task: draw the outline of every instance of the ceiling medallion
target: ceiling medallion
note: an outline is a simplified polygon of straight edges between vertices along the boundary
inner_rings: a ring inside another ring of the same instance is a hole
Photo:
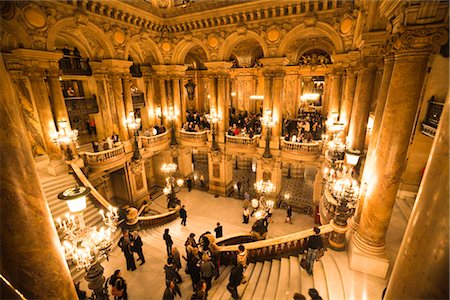
[[[274,43],[278,41],[281,35],[281,34],[280,30],[276,27],[271,27],[267,32],[266,37],[268,42]]]
[[[23,13],[24,18],[28,24],[32,27],[37,28],[41,28],[45,26],[47,22],[45,14],[39,9],[33,6],[26,6],[28,7],[24,8]]]

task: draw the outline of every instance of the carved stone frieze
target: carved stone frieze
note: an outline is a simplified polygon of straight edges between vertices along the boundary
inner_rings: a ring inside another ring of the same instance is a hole
[[[440,47],[448,41],[448,29],[441,27],[436,28],[427,28],[411,30],[407,30],[402,32],[398,32],[389,37],[387,41],[384,49],[386,54],[391,52],[404,51],[419,51],[434,52],[438,51]]]

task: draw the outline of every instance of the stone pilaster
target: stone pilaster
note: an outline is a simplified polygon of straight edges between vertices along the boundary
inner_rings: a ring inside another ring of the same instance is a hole
[[[408,30],[394,35],[388,40],[387,49],[394,54],[394,63],[376,150],[374,154],[374,162],[371,166],[372,180],[362,188],[366,189],[366,195],[361,214],[360,225],[350,244],[350,268],[381,277],[385,277],[389,264],[385,250],[385,239],[406,157],[410,139],[421,95],[422,88],[428,64],[429,55],[447,41],[448,31],[443,28],[427,28],[418,30]]]
[[[157,118],[155,110],[156,110],[154,83],[153,76],[153,71],[150,66],[141,66],[141,71],[143,76],[145,88],[145,107],[144,112],[145,113],[141,114],[143,126],[145,128],[149,128],[153,126],[157,123]]]
[[[448,96],[440,121],[439,127],[437,131],[416,201],[407,227],[402,242],[390,279],[385,299],[410,299],[414,298],[431,299],[449,299],[448,287],[449,277],[449,220],[448,216],[449,206],[449,100]]]
[[[0,58],[0,74],[2,79],[0,83],[0,110],[2,129],[0,133],[2,143],[0,165],[3,174],[2,179],[0,208],[3,213],[1,220],[2,237],[1,248],[1,274],[7,278],[28,299],[76,299],[77,297],[68,268],[62,253],[58,236],[47,204],[40,185],[37,172],[35,168],[30,143],[22,137],[27,135],[19,109],[20,105],[12,88],[13,84],[6,71],[2,58]]]
[[[115,108],[117,116],[119,134],[121,141],[126,141],[129,139],[129,135],[126,121],[127,114],[122,93],[123,92],[122,81],[120,74],[114,73],[110,73],[108,77],[110,81],[112,90],[112,94],[114,101]]]
[[[348,136],[350,143],[350,148],[360,150],[362,153],[364,150],[365,138],[371,103],[373,99],[374,85],[376,73],[376,65],[369,61],[362,61],[363,66],[359,70],[354,101],[351,116]]]
[[[57,126],[60,121],[66,121],[67,127],[69,129],[71,129],[70,121],[65,102],[61,87],[61,84],[59,80],[59,70],[53,68],[47,75],[47,81],[49,88],[51,96],[51,104],[53,113]],[[62,130],[59,127],[58,130]]]
[[[331,83],[330,88],[329,101],[328,105],[327,110],[325,113],[327,116],[328,120],[332,120],[332,114],[335,113],[339,113],[340,108],[339,110],[341,100],[342,92],[342,71],[339,67],[333,70],[333,71],[330,75]]]
[[[131,74],[124,73],[122,76],[123,95],[125,106],[125,110],[127,117],[130,112],[134,112],[131,89]]]
[[[100,138],[105,138],[112,135],[113,133],[117,133],[119,129],[117,123],[114,124],[112,116],[113,115],[111,111],[111,105],[114,105],[114,100],[110,98],[107,92],[108,90],[106,75],[104,74],[95,74],[94,76],[96,81],[97,89],[97,100],[99,108],[100,113],[102,117],[102,120],[104,136],[100,136]]]
[[[340,122],[345,124],[344,132],[343,136],[346,136],[349,129],[353,103],[355,94],[357,79],[357,74],[354,69],[348,68],[345,73],[345,81],[343,95],[342,104],[340,110]]]

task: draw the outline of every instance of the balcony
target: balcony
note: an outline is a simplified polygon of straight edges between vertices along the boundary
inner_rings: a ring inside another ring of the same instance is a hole
[[[434,138],[436,133],[437,129],[427,124],[423,123],[421,123],[421,131],[423,134],[428,136]]]
[[[124,145],[120,145],[111,149],[98,152],[80,152],[80,156],[82,157],[86,165],[90,167],[92,172],[96,172],[100,170],[104,170],[118,167],[123,165],[126,161],[126,157],[125,152]]]
[[[251,138],[248,136],[234,136],[226,135],[226,139],[227,149],[231,150],[231,151],[235,150],[241,153],[243,151],[242,150],[252,153],[255,151],[258,146],[260,137],[260,135],[255,135]]]
[[[65,55],[59,62],[59,66],[61,70],[62,70],[64,75],[84,75],[91,76],[92,72],[91,68],[89,64],[89,58],[82,58],[78,56],[72,56],[74,55],[69,56]]]
[[[148,153],[152,153],[151,154],[167,149],[168,145],[170,142],[170,132],[165,131],[164,133],[153,136],[139,136],[139,142],[141,146],[142,144],[143,151],[141,151],[141,154],[144,155]]]
[[[181,144],[185,146],[196,147],[206,146],[208,139],[209,130],[202,131],[196,132],[190,132],[182,130],[180,130],[180,136]]]
[[[293,156],[298,157],[298,155],[313,157],[314,158],[321,154],[322,147],[322,143],[318,141],[313,141],[309,143],[302,143],[286,141],[285,142],[284,138],[280,138],[280,147],[282,151],[282,155],[286,157]]]

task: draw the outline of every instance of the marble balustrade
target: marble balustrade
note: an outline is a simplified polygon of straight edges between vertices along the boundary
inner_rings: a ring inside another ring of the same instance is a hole
[[[259,142],[260,136],[261,135],[254,135],[253,138],[251,138],[247,136],[234,136],[226,135],[226,143],[229,144],[243,145],[253,147],[257,147]]]
[[[172,210],[168,212],[156,215],[148,216],[138,216],[138,225],[140,229],[146,229],[155,227],[166,224],[172,221],[177,219],[179,216],[179,207],[180,209],[179,205],[175,210]]]
[[[169,137],[169,133],[168,131],[164,132],[164,133],[153,136],[148,136],[150,137],[144,136],[139,136],[140,141],[143,148],[150,148],[161,145],[168,141]]]
[[[182,130],[180,130],[180,137],[182,141],[193,142],[205,142],[208,140],[208,136],[209,130],[207,130],[196,132],[190,132]]]
[[[316,155],[321,153],[321,143],[317,141],[314,141],[310,143],[302,143],[285,141],[283,137],[280,138],[281,142],[281,149],[283,150],[294,151],[305,154],[312,154]]]
[[[253,262],[262,261],[288,255],[294,255],[302,252],[305,248],[308,238],[314,234],[313,228],[283,236],[255,242],[246,243],[245,247],[248,253],[248,262]],[[231,246],[220,246],[221,258],[221,263],[225,265],[230,263],[231,259],[238,253],[238,245],[233,245]],[[321,231],[321,236],[326,247],[329,235],[333,230],[331,225],[327,224],[319,227]]]
[[[111,149],[98,152],[90,153],[92,152],[81,152],[80,154],[88,165],[96,165],[106,163],[114,159],[115,160],[119,158],[125,158],[125,150],[123,145],[118,146]]]

